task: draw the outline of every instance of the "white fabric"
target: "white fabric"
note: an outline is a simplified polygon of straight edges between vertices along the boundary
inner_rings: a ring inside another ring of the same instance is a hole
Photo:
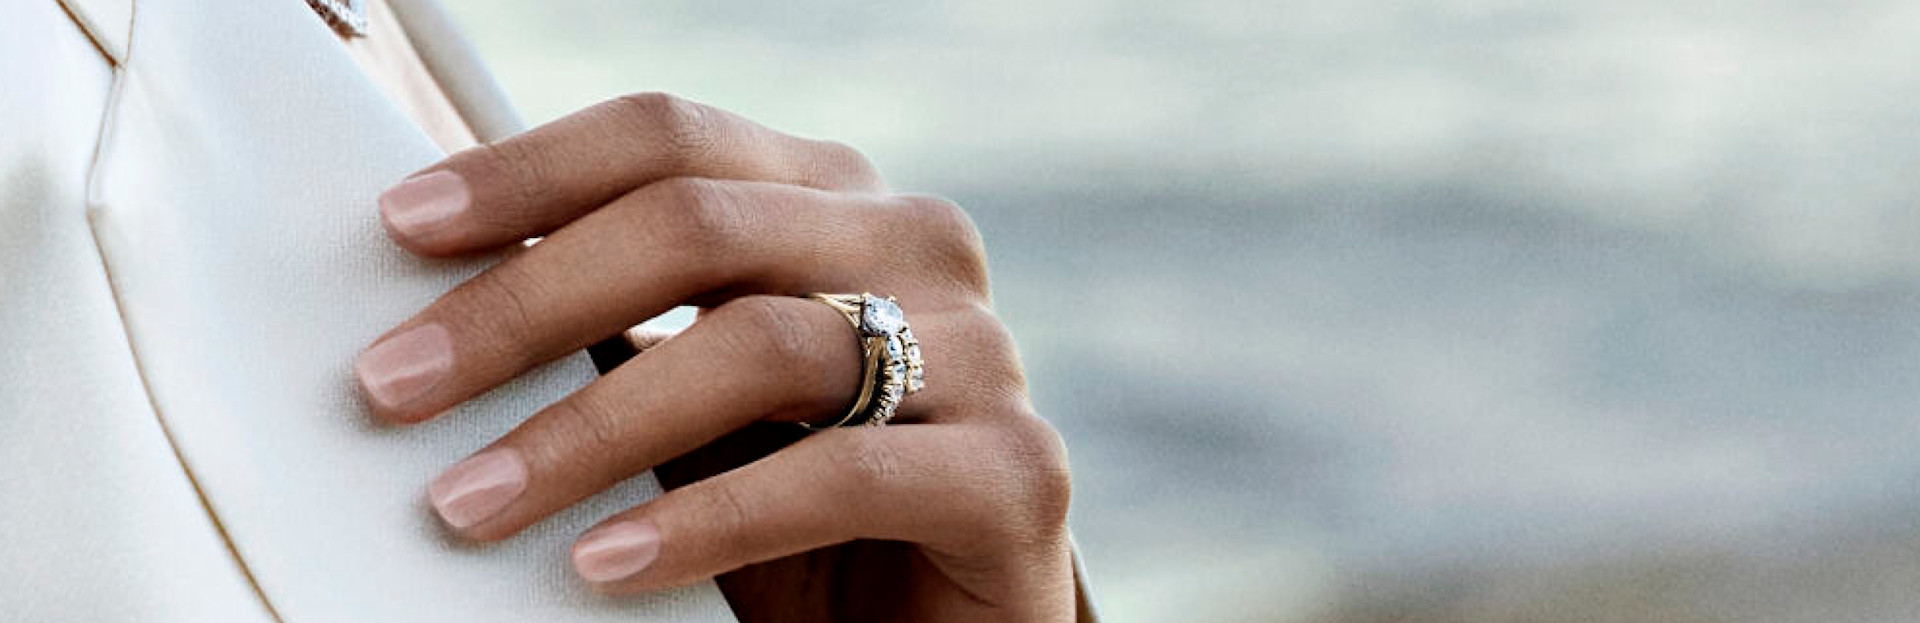
[[[370,423],[348,374],[355,351],[488,261],[421,261],[386,241],[373,208],[376,193],[442,154],[371,86],[321,22],[299,2],[247,0],[136,0],[116,98],[109,99],[111,66],[49,2],[8,3],[0,20],[0,78],[17,87],[56,74],[58,87],[0,89],[0,215],[9,235],[0,241],[0,462],[1,607],[7,619],[117,621],[481,621],[732,621],[713,584],[637,598],[611,599],[591,594],[571,573],[565,556],[572,538],[592,522],[658,493],[651,475],[637,478],[499,545],[474,547],[447,539],[422,501],[424,484],[439,471],[594,376],[585,355],[569,357],[425,426],[395,430]]]
[[[92,39],[102,52],[115,62],[123,60],[128,47],[131,27],[133,0],[60,0],[74,19]],[[9,7],[6,11],[13,12],[15,8]]]
[[[259,623],[270,620],[209,519],[148,404],[104,271],[84,216],[87,177],[99,127],[112,87],[111,64],[57,3],[40,1],[6,3],[0,26],[0,146],[0,316],[0,580],[0,621],[210,621]]]

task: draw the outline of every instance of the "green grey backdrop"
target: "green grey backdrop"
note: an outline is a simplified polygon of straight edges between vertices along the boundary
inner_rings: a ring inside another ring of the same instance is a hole
[[[1920,166],[1920,5],[1900,2],[1451,0],[1247,1],[555,1],[449,0],[530,120],[540,122],[625,91],[663,90],[730,109],[793,133],[844,140],[869,152],[897,188],[945,194],[970,208],[989,242],[1001,312],[1020,338],[1038,405],[1067,436],[1076,473],[1074,524],[1107,618],[1118,623],[1172,621],[1912,621],[1920,610],[1916,382],[1920,377],[1920,214],[1912,209]]]

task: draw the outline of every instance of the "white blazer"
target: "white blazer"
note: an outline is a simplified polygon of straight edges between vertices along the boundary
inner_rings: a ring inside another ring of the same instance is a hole
[[[375,209],[376,193],[443,155],[365,76],[322,22],[295,0],[9,0],[0,9],[0,209],[0,621],[271,622],[732,621],[714,585],[628,599],[599,598],[573,577],[565,555],[572,539],[591,523],[658,493],[652,475],[636,478],[505,543],[477,547],[448,539],[422,502],[424,484],[438,471],[498,436],[534,410],[589,382],[595,375],[585,355],[568,357],[425,426],[397,429],[371,423],[347,371],[356,351],[489,261],[431,261],[408,256],[384,237]],[[426,0],[392,0],[419,52],[471,126],[485,140],[518,130],[518,122],[463,43]]]

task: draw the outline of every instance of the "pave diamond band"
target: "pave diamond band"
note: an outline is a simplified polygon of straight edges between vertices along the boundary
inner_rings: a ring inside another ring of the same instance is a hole
[[[826,304],[840,313],[854,328],[862,349],[863,369],[861,392],[844,416],[830,422],[800,423],[804,427],[814,430],[859,425],[882,426],[894,416],[905,397],[921,390],[925,385],[925,374],[921,348],[896,301],[868,294],[816,294],[806,297]]]

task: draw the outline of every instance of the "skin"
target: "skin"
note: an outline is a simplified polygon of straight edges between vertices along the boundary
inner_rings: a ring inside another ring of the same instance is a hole
[[[427,224],[405,217],[399,189],[382,201],[390,235],[404,248],[426,257],[454,256],[544,240],[458,287],[375,342],[370,353],[398,335],[431,333],[451,346],[451,360],[436,380],[396,401],[370,381],[366,354],[358,366],[374,414],[392,423],[419,423],[544,363],[584,348],[678,305],[701,306],[700,318],[681,334],[635,340],[638,354],[572,396],[540,411],[480,453],[511,454],[524,464],[526,486],[501,509],[476,521],[448,521],[458,535],[480,541],[501,540],[632,475],[654,468],[671,490],[584,533],[647,531],[658,538],[655,558],[637,573],[592,584],[617,595],[716,579],[743,621],[1071,621],[1074,616],[1074,585],[1065,525],[1070,486],[1064,448],[1054,430],[1033,412],[1012,340],[991,310],[984,247],[965,211],[943,198],[892,193],[864,156],[842,144],[789,137],[726,112],[661,94],[638,94],[606,102],[513,138],[463,151],[410,178],[458,188],[464,209]],[[859,348],[847,320],[823,304],[797,297],[810,292],[868,292],[896,296],[926,351],[928,387],[907,399],[891,425],[806,432],[792,422],[834,420],[851,404],[861,380]],[[595,550],[576,544],[576,564]]]

